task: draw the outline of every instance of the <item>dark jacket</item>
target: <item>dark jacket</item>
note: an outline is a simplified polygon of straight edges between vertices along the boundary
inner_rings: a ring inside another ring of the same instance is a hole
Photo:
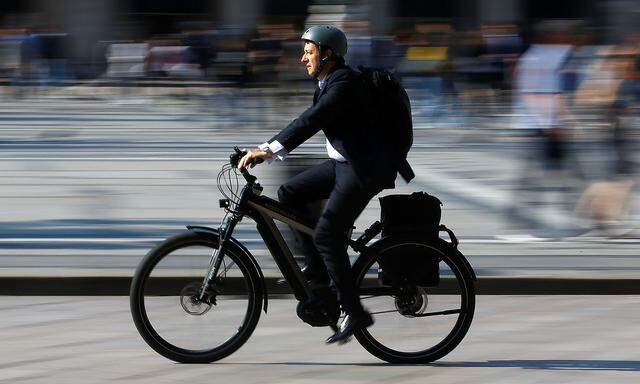
[[[373,120],[375,115],[371,110],[371,99],[357,73],[348,66],[338,65],[327,75],[322,89],[317,89],[314,95],[313,105],[304,112],[268,142],[276,140],[283,145],[286,150],[290,152],[318,132],[322,130],[333,147],[351,163],[358,177],[363,184],[372,188],[393,188],[398,169],[402,163],[410,170],[404,154],[395,153],[396,151],[385,143],[383,127],[378,127]]]

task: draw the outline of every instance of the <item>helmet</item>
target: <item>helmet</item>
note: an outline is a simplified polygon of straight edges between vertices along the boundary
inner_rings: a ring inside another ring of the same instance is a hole
[[[311,27],[305,31],[300,39],[312,42],[321,47],[330,48],[335,56],[340,57],[344,57],[347,52],[347,39],[345,34],[338,28],[328,25],[320,25]]]

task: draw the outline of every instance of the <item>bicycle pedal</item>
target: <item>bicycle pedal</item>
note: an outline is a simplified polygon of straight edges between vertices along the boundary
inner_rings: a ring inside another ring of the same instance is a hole
[[[328,341],[334,336],[330,336],[326,341],[327,344],[331,344],[334,343],[338,345],[343,345],[351,341],[353,337],[354,336],[350,336],[344,339],[343,339],[336,341]]]

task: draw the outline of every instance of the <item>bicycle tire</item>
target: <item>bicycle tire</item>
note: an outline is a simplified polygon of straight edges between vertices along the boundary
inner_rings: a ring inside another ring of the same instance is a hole
[[[387,248],[407,242],[419,243],[437,250],[442,254],[443,260],[452,270],[461,288],[461,312],[454,326],[444,339],[435,345],[416,352],[403,352],[387,347],[380,342],[366,329],[356,331],[355,337],[366,350],[375,356],[390,363],[411,364],[420,364],[432,362],[442,358],[452,351],[463,340],[471,325],[475,308],[475,295],[474,278],[469,270],[463,255],[453,248],[443,240],[431,242],[399,237],[383,239],[371,246],[368,252],[363,253],[356,261],[353,268],[356,287],[360,288],[369,269],[376,261],[378,256]]]
[[[138,267],[132,280],[130,295],[130,304],[132,316],[136,327],[147,344],[158,353],[171,360],[182,363],[208,363],[219,360],[233,353],[245,343],[254,331],[260,317],[263,297],[259,282],[260,276],[256,268],[247,257],[243,257],[243,251],[232,245],[226,246],[223,255],[235,262],[242,274],[242,278],[246,280],[248,303],[246,313],[237,333],[220,345],[207,349],[192,350],[176,346],[162,337],[154,327],[148,316],[145,304],[145,287],[152,272],[161,260],[175,251],[193,246],[207,247],[213,249],[218,247],[219,241],[218,237],[213,235],[206,235],[190,231],[186,233],[177,235],[166,240],[150,251],[144,258]]]

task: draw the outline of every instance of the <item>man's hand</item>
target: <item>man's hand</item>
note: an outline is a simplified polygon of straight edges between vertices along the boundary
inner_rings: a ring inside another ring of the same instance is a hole
[[[261,159],[263,162],[274,155],[270,151],[266,152],[261,150],[258,148],[248,149],[246,155],[239,161],[238,166],[239,169],[243,169],[249,165],[251,169],[257,165],[252,162],[255,159]]]

